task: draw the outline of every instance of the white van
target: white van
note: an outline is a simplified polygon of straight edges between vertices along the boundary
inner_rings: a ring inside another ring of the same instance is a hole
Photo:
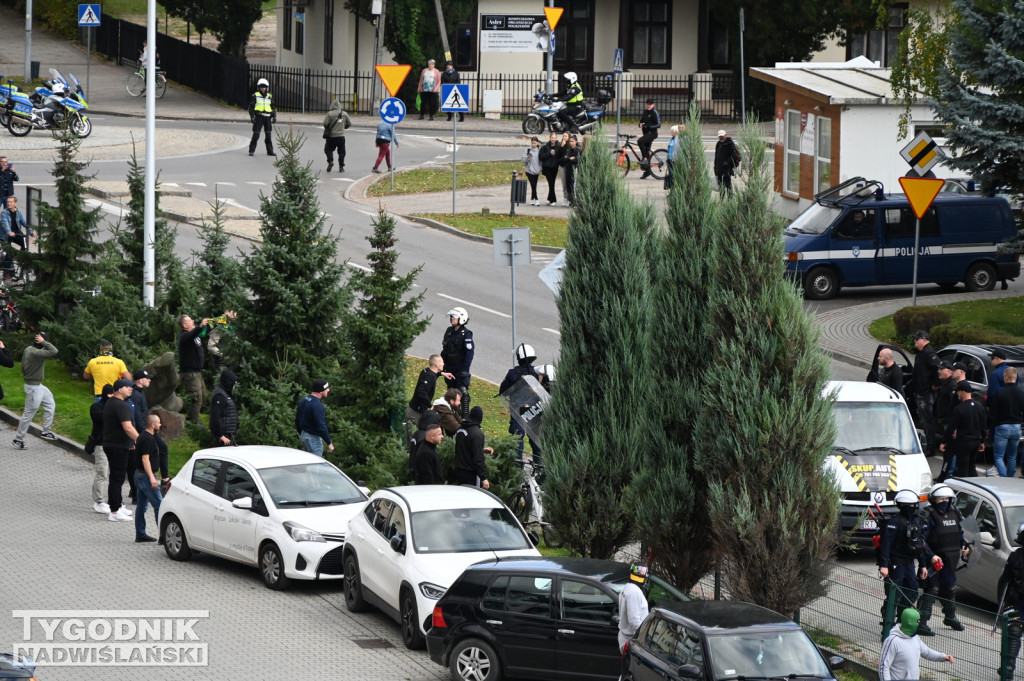
[[[833,381],[826,384],[824,395],[835,393],[834,411],[837,423],[837,433],[832,455],[827,459],[826,468],[836,476],[842,493],[840,523],[843,533],[851,532],[851,539],[857,543],[870,543],[877,526],[868,509],[878,518],[880,509],[886,516],[896,512],[894,495],[905,488],[917,493],[924,502],[932,483],[932,475],[907,406],[902,396],[880,383],[848,381]]]

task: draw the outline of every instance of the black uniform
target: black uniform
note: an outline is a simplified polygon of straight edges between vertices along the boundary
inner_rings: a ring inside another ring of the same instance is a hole
[[[210,411],[210,429],[212,441],[212,446],[227,446],[220,440],[221,436],[228,438],[231,445],[235,445],[239,423],[238,412],[231,394],[238,378],[230,370],[224,369],[221,374],[220,383],[213,393]]]
[[[440,461],[435,444],[424,439],[418,446],[415,457],[414,477],[416,484],[424,485],[433,484],[444,484],[444,479],[441,472]]]
[[[418,377],[413,396],[409,403],[408,407],[418,414],[422,414],[430,408],[435,394],[437,378],[439,374],[434,372],[429,366],[422,370]]]
[[[913,375],[915,394],[916,414],[919,424],[925,432],[926,441],[925,450],[928,455],[934,453],[938,446],[934,413],[934,407],[936,391],[932,388],[939,386],[938,369],[940,362],[936,352],[929,342],[918,354],[915,359]]]
[[[900,590],[895,616],[898,621],[903,609],[913,606],[917,599],[918,583],[915,561],[921,559],[923,540],[921,525],[914,506],[906,505],[906,508],[901,507],[899,513],[888,518],[882,529],[877,562],[879,567],[887,568],[889,572],[886,581],[887,593],[893,586]]]
[[[963,626],[957,619],[955,601],[956,570],[962,554],[962,548],[966,545],[961,526],[962,517],[959,510],[950,501],[941,504],[933,503],[921,513],[921,527],[925,543],[924,552],[929,570],[929,574],[923,586],[925,593],[921,600],[919,609],[921,616],[919,633],[929,635],[930,629],[927,625],[936,596],[941,597],[945,624],[956,630],[962,630]],[[942,560],[943,566],[940,571],[934,571],[932,559],[936,555]]]
[[[643,159],[650,160],[651,156],[651,146],[653,142],[658,136],[661,123],[660,116],[655,107],[649,110],[645,109],[641,115],[639,122],[643,134],[637,141],[638,146],[641,150]]]
[[[944,460],[943,472],[948,478],[951,474],[946,465],[953,456],[956,460],[956,477],[976,477],[975,461],[978,450],[985,437],[987,416],[985,408],[972,398],[961,402],[952,410],[946,428],[944,442],[946,446]]]
[[[897,392],[903,395],[903,373],[901,367],[894,362],[891,366],[887,368],[880,365],[878,369],[878,382],[891,388]]]
[[[470,407],[469,389],[471,378],[470,370],[475,351],[472,331],[460,323],[459,327],[449,326],[445,331],[442,343],[441,355],[446,370],[454,375],[454,379],[445,379],[448,388],[457,388],[462,394],[461,408],[463,415],[467,415]]]
[[[1013,679],[1017,657],[1021,648],[1022,634],[1024,634],[1024,548],[1018,548],[1010,554],[999,581],[998,592],[1005,605],[1003,612],[1008,616],[1008,648],[1004,654],[999,672],[1006,666],[1006,674],[1000,678]]]
[[[256,92],[251,95],[249,102],[248,109],[252,125],[252,135],[249,147],[249,156],[253,155],[261,133],[264,132],[267,155],[276,156],[273,148],[272,135],[273,125],[276,121],[276,111],[272,103],[272,96],[268,90],[265,94],[260,92],[258,88]]]
[[[539,379],[539,375],[535,367],[531,363],[512,368],[508,371],[499,388],[499,393],[503,393],[514,385],[523,377],[529,375]],[[508,432],[513,435],[518,437],[517,453],[520,460],[525,449],[523,439],[525,431],[515,419],[510,417]],[[540,463],[542,453],[539,444],[529,437],[534,463]]]

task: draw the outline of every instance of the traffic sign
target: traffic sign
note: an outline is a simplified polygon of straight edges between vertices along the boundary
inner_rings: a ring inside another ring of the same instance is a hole
[[[393,125],[399,123],[404,119],[407,112],[405,104],[399,98],[391,97],[382,101],[379,108],[379,112],[381,119],[385,122]]]
[[[545,7],[544,10],[551,31],[554,32],[559,21],[564,12],[564,8],[552,7]]]
[[[619,48],[614,51],[613,64],[613,72],[617,74],[623,73],[623,69],[624,53],[623,49]]]
[[[78,26],[83,27],[100,27],[101,6],[98,4],[78,4]]]
[[[442,102],[440,110],[446,112],[469,112],[468,97],[468,84],[449,84],[441,84],[441,98]]]
[[[915,214],[918,219],[923,218],[926,212],[946,182],[941,179],[900,177],[899,181]]]
[[[398,91],[411,70],[411,65],[379,65],[375,67],[378,74],[392,98],[396,95]]]
[[[293,16],[294,16],[294,20],[298,23],[304,23],[304,13],[299,12],[295,12]]]
[[[945,158],[945,155],[935,142],[926,132],[922,131],[901,150],[900,154],[919,175],[924,176],[935,165]]]

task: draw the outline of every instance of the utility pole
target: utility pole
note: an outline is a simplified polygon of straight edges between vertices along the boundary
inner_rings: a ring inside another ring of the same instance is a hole
[[[441,5],[441,0],[434,0],[437,17],[444,54],[445,61],[452,59],[449,43],[444,20],[443,11]]]
[[[375,28],[373,59],[374,71],[379,63],[380,50],[383,42],[385,15],[386,17],[386,0],[373,0],[371,12],[377,16]],[[383,97],[378,100],[377,93],[377,78],[373,78],[371,82],[371,91],[370,95],[371,111],[379,106]]]
[[[26,32],[25,51],[24,82],[26,89],[30,91],[29,85],[32,79],[31,74],[32,17],[33,5],[32,0],[26,0],[25,11],[25,28]]]
[[[156,0],[147,0],[147,40],[146,87],[146,122],[144,204],[144,264],[142,288],[144,304],[152,309],[155,305],[155,280],[156,274],[155,251],[155,180],[157,172],[155,165],[155,153],[156,59],[157,52],[156,33]]]

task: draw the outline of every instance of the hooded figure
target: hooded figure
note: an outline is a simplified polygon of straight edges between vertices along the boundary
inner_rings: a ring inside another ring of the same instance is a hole
[[[210,411],[210,428],[212,440],[212,446],[233,446],[237,445],[236,439],[239,422],[237,408],[232,397],[233,390],[237,382],[237,376],[231,371],[225,368],[221,373],[219,385],[213,392]]]
[[[455,436],[455,475],[458,484],[468,484],[489,489],[489,484],[485,459],[485,454],[492,454],[494,449],[484,446],[484,436],[480,426],[482,422],[484,413],[481,407],[475,405],[470,411],[469,417],[461,422],[461,426]]]
[[[420,415],[417,425],[418,429],[413,434],[408,442],[409,464],[410,472],[414,472],[415,468],[415,457],[419,446],[424,440],[425,434],[427,427],[431,425],[440,424],[441,418],[441,414],[431,409],[429,409]]]
[[[920,614],[916,609],[908,608],[902,612],[899,627],[893,627],[883,644],[879,669],[879,681],[894,681],[906,679],[920,679],[919,662],[922,655],[928,660],[954,662],[953,657],[933,650],[924,644],[917,634],[920,621]]]
[[[346,151],[345,144],[345,130],[351,127],[351,120],[348,114],[344,111],[340,100],[334,100],[323,120],[325,146],[324,151],[327,158],[327,172],[331,171],[334,166],[333,152],[337,150],[339,171],[344,171]]]

